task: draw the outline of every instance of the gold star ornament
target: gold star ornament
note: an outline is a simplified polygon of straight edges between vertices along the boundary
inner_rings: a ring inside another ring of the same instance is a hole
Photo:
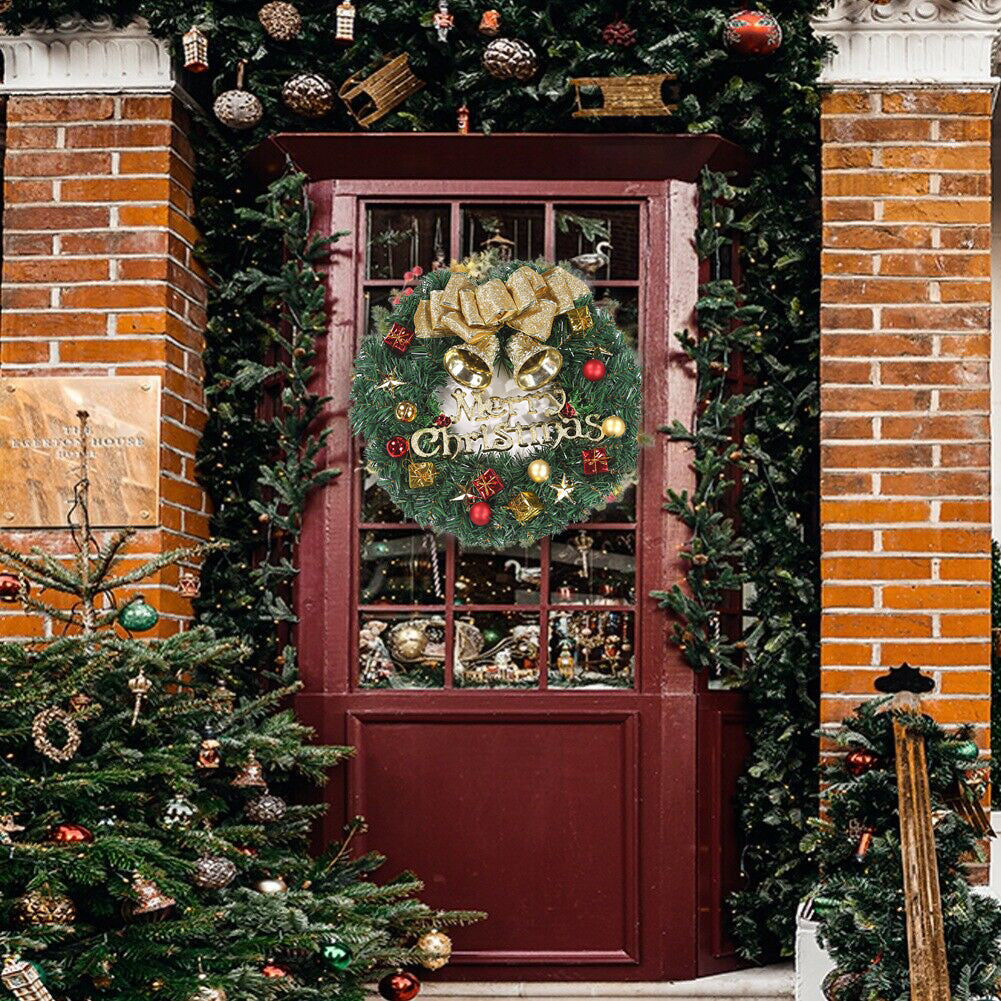
[[[565,473],[560,484],[551,484],[557,493],[557,502],[561,501],[571,499],[571,496],[576,487],[576,485],[569,482]]]
[[[393,396],[396,388],[405,385],[404,381],[398,378],[395,368],[391,373],[385,373],[380,371],[379,375],[382,380],[376,387],[378,389],[387,389]]]

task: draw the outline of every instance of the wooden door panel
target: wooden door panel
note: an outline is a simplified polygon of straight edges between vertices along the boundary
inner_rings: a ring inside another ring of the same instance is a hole
[[[637,964],[639,960],[638,832],[640,715],[636,710],[581,712],[571,711],[507,713],[487,710],[348,712],[348,740],[359,750],[350,775],[349,812],[367,817],[371,843],[387,856],[392,872],[413,867],[427,883],[425,898],[433,907],[475,907],[488,912],[488,919],[458,934],[455,964]]]

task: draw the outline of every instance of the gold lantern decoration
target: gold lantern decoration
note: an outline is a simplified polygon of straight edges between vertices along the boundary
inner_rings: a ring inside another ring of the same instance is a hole
[[[351,44],[354,40],[354,30],[356,10],[350,0],[344,0],[336,7],[336,30],[335,41],[341,44]]]
[[[192,26],[182,37],[184,68],[194,73],[204,72],[209,69],[208,54],[208,37],[196,26]]]

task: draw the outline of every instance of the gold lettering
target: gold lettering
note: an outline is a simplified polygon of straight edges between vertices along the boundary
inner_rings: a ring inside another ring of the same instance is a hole
[[[434,441],[429,452],[421,446],[421,441],[424,436],[428,436],[433,439],[440,439],[441,435],[440,429],[432,427],[419,429],[411,437],[411,447],[415,454],[422,458],[434,456],[438,454],[438,448],[440,441]]]
[[[490,419],[484,408],[484,397],[482,392],[469,394],[459,388],[452,394],[456,407],[456,420],[483,421]]]
[[[599,417],[594,414],[590,414],[585,417],[585,422],[588,426],[597,431],[597,436],[590,434],[586,436],[589,440],[597,442],[603,440],[605,436],[601,428],[601,422]]]

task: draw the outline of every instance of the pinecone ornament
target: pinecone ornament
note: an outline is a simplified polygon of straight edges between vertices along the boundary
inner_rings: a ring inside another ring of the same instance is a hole
[[[530,45],[519,39],[497,38],[490,42],[484,51],[482,62],[484,69],[490,76],[500,80],[514,80],[525,82],[535,75],[539,67],[537,55]]]
[[[283,87],[282,96],[285,103],[291,110],[305,117],[320,118],[329,113],[334,104],[334,89],[330,82],[318,74],[312,73],[303,73],[290,78]]]
[[[222,889],[231,883],[237,873],[236,865],[231,861],[223,857],[213,856],[204,856],[196,863],[193,881],[199,888],[214,890]]]
[[[264,112],[263,106],[259,99],[251,92],[243,89],[245,61],[241,61],[238,67],[236,81],[236,88],[222,93],[214,100],[213,111],[220,122],[232,129],[239,131],[250,129],[256,126],[262,119]]]
[[[294,5],[283,0],[273,0],[262,7],[258,13],[259,20],[267,34],[274,40],[283,42],[292,40],[298,36],[302,27],[302,21],[299,11]]]
[[[32,891],[18,898],[15,907],[21,922],[26,925],[44,925],[53,924],[68,925],[74,923],[76,915],[74,902],[67,896],[39,891]]]
[[[605,44],[611,46],[630,47],[636,44],[637,38],[636,31],[624,19],[618,18],[606,26],[602,32],[602,38]]]
[[[253,822],[261,824],[275,822],[283,817],[287,809],[287,805],[284,800],[269,793],[265,793],[247,804],[245,812],[247,817]]]

